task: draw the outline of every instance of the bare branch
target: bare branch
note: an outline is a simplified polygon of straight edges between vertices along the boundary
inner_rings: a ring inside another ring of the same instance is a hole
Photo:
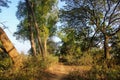
[[[103,19],[102,25],[103,24],[104,24],[105,21],[108,13],[109,13],[111,7],[110,6],[109,0],[107,0],[108,10],[107,10]]]
[[[3,26],[3,30],[4,29],[8,28],[7,29],[9,28],[2,22],[0,22],[0,24],[4,25]]]
[[[1,23],[3,25],[3,29],[7,29],[12,35],[12,33],[8,27],[2,22],[0,22],[0,25]]]
[[[108,27],[111,23],[112,15],[113,17],[114,13],[120,2],[120,0],[118,0],[118,1],[113,10],[109,18],[108,25],[105,27]]]
[[[120,18],[116,18],[114,19],[109,23],[112,24],[114,22],[118,20],[120,20]]]
[[[120,24],[117,30],[116,28],[116,31],[113,33],[109,35],[112,36],[113,36],[119,32],[120,32]]]

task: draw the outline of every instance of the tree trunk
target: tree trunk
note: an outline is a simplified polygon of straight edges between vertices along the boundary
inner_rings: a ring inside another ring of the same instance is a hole
[[[21,65],[20,60],[21,62],[21,58],[18,52],[12,43],[9,39],[6,34],[0,26],[0,40],[2,44],[2,45],[8,54],[11,58],[15,66],[17,66]]]
[[[32,27],[30,25],[31,30],[30,31],[30,40],[32,52],[35,57],[36,55],[36,48],[34,40],[34,35],[32,29]]]
[[[105,59],[110,59],[110,53],[108,44],[109,40],[109,37],[108,36],[104,34],[104,49]]]
[[[44,41],[44,55],[42,56],[46,57],[47,55],[47,37]]]
[[[40,39],[40,34],[38,25],[36,21],[35,22],[35,27],[37,35],[38,43],[39,45],[37,46],[41,48],[39,49],[42,51],[40,51],[42,55],[43,59],[44,57],[44,49],[41,38]]]
[[[32,22],[32,18],[30,17],[32,17],[30,7],[28,1],[26,0],[26,5],[28,12],[27,11],[28,15],[28,26],[30,33],[30,37],[31,49],[34,56],[36,56],[36,46],[34,40],[34,35],[33,30],[34,32],[33,28],[32,24],[33,26]]]

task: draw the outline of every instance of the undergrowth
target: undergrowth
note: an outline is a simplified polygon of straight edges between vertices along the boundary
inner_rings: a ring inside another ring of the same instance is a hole
[[[26,56],[22,55],[23,59],[23,64],[21,68],[20,69],[16,69],[12,67],[9,67],[10,61],[3,60],[2,63],[0,61],[0,80],[46,80],[46,79],[45,75],[46,76],[52,75],[50,74],[46,72],[45,73],[45,69],[52,65],[56,64],[57,62],[58,64],[58,58],[56,56],[50,55],[47,57],[46,58],[44,61],[40,55],[39,55],[35,57],[31,56]],[[5,67],[7,69],[1,69]]]
[[[93,66],[90,71],[87,71],[81,72],[81,70],[77,70],[69,73],[69,75],[68,75],[63,79],[66,80],[119,80],[120,78],[120,66],[116,66],[116,68],[105,68],[105,66],[101,66],[98,65],[94,66]]]

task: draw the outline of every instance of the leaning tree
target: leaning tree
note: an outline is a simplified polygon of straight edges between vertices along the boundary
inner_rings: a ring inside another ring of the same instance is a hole
[[[21,61],[20,63],[21,59],[21,58],[19,54],[16,49],[12,43],[9,39],[8,37],[2,28],[0,26],[0,48],[7,53],[8,53],[8,54],[11,58],[14,64],[14,66],[20,66],[21,65]],[[9,3],[11,2],[7,0],[0,0],[0,10],[1,12],[1,7],[9,7],[8,4]]]

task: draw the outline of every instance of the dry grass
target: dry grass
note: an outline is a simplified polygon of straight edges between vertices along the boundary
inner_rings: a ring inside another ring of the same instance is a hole
[[[50,79],[53,80],[62,80],[66,79],[66,75],[67,77],[71,72],[80,71],[81,75],[82,75],[86,72],[90,70],[92,68],[89,66],[70,66],[61,64],[58,64],[50,66],[47,70],[48,72],[54,74],[55,75],[54,78]]]

